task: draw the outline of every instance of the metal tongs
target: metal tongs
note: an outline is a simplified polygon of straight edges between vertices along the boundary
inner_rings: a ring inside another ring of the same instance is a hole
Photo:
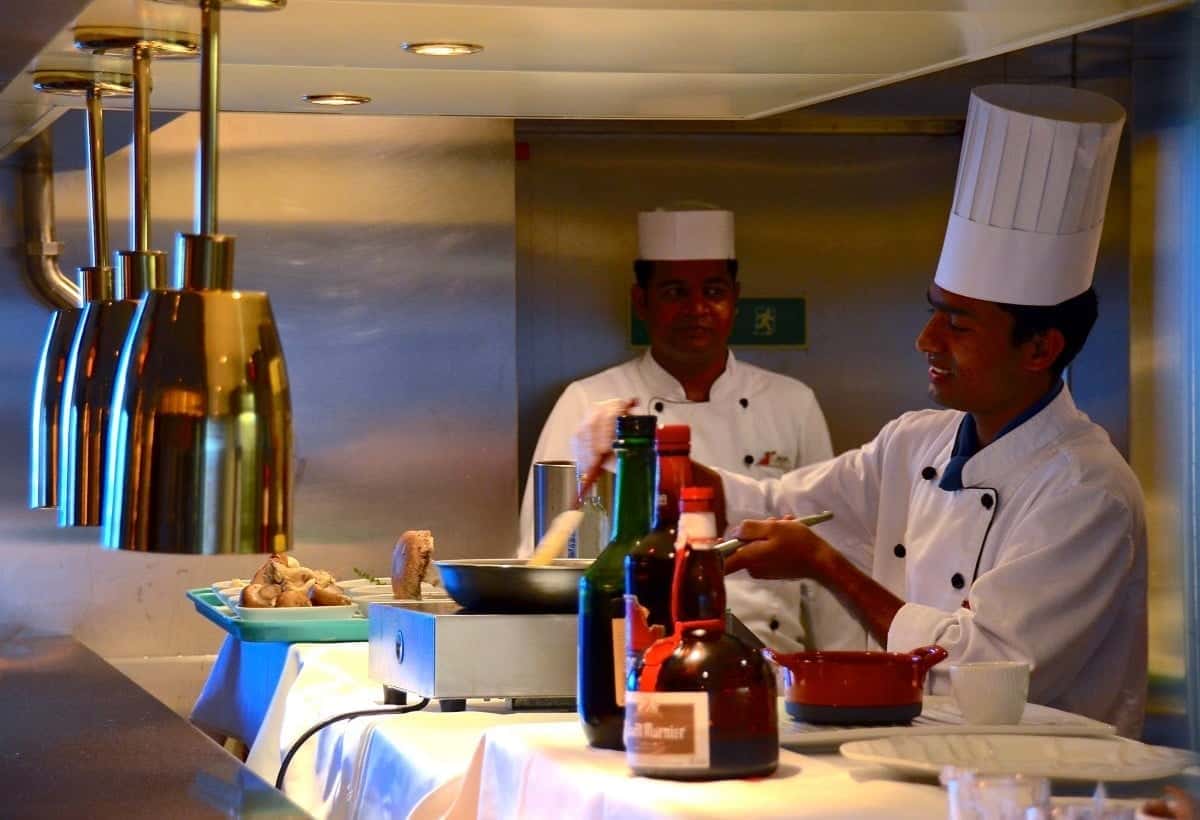
[[[749,542],[737,538],[733,538],[721,542],[715,545],[713,549],[720,553],[723,557],[727,558]],[[798,518],[791,519],[807,526],[812,526],[830,520],[834,517],[832,511],[822,511],[824,512]]]

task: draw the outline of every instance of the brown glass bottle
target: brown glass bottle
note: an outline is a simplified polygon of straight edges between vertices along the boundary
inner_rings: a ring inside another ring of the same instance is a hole
[[[630,550],[650,529],[653,466],[652,447],[656,421],[655,416],[622,416],[617,421],[617,436],[614,446],[617,459],[612,539],[579,581],[577,696],[577,707],[589,745],[601,748],[621,750],[625,699],[624,560]]]
[[[625,732],[627,759],[635,774],[682,780],[720,779],[769,775],[777,768],[779,743],[775,677],[767,663],[759,654],[724,630],[725,600],[723,558],[711,548],[715,542],[715,523],[710,510],[712,491],[707,488],[686,488],[683,493],[684,514],[680,520],[681,543],[677,551],[672,597],[674,635],[653,644],[631,674],[634,686],[627,694]]]
[[[685,425],[667,425],[656,430],[655,507],[653,527],[630,551],[625,561],[626,678],[631,673],[637,660],[654,641],[672,634],[671,595],[681,489],[691,483],[690,428]]]

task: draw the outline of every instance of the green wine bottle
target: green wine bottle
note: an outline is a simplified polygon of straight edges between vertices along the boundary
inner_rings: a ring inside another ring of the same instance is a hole
[[[617,422],[617,436],[614,444],[617,460],[612,535],[608,544],[581,579],[579,586],[577,707],[589,744],[595,747],[622,750],[625,690],[624,560],[627,554],[649,530],[652,505],[653,445],[656,416],[621,416]]]

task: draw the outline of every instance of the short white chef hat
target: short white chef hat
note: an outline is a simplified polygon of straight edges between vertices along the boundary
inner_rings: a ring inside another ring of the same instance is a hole
[[[1025,305],[1054,305],[1083,293],[1091,286],[1103,223],[1106,202],[1125,115],[1122,106],[1102,94],[1064,87],[1024,85],[993,85],[976,88],[971,94],[952,208],[935,281],[937,285],[956,294],[996,302]]]
[[[639,259],[658,261],[687,260],[726,260],[735,258],[734,239],[734,214],[726,210],[658,210],[638,213]]]

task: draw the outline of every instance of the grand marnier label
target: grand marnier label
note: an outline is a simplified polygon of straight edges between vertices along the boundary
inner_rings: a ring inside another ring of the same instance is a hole
[[[639,768],[680,769],[707,768],[710,762],[708,696],[707,692],[652,692],[630,691],[626,693],[624,741],[629,764]]]

